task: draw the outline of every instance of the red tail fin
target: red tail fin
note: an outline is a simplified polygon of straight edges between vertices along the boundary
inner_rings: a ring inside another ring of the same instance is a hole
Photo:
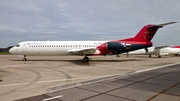
[[[133,41],[147,42],[150,42],[157,31],[159,27],[160,28],[161,27],[157,26],[149,24],[149,25],[144,26],[133,39]]]
[[[145,42],[151,42],[152,39],[155,34],[159,28],[163,27],[164,26],[170,24],[175,23],[177,22],[168,22],[170,23],[166,23],[157,25],[150,24],[143,27],[138,33],[135,37],[122,40],[120,41],[130,41]]]

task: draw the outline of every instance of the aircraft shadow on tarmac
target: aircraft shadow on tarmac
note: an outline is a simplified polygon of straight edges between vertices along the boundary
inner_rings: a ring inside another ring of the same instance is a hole
[[[132,59],[118,60],[91,60],[88,62],[82,62],[82,60],[80,59],[78,60],[61,60],[59,61],[64,61],[73,63],[79,65],[84,65],[89,66],[93,63],[99,63],[112,62],[120,62],[133,61],[141,61],[137,59]]]
[[[128,59],[114,60],[102,60],[104,59],[100,60],[91,60],[91,58],[89,62],[83,62],[82,59],[71,60],[67,59],[59,60],[51,60],[43,59],[45,60],[39,59],[40,60],[36,59],[37,60],[33,59],[30,59],[26,62],[31,61],[31,62],[34,61],[51,61],[58,62],[63,61],[61,62],[65,61],[63,62],[68,62],[78,65],[90,66],[92,62],[93,63],[101,63],[110,62],[108,63],[113,62],[120,62],[135,61],[143,61],[139,59]],[[17,59],[19,60],[12,60],[15,61],[23,61],[21,60]]]

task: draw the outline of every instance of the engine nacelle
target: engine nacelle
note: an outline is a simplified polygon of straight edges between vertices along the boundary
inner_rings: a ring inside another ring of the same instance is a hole
[[[126,52],[124,51],[131,49],[131,44],[127,44],[118,42],[107,42],[105,43],[104,43],[97,47],[98,49],[101,53],[102,54],[107,54],[112,53],[115,54],[113,53],[118,54],[122,52]]]
[[[119,42],[107,42],[107,46],[106,46],[108,50],[116,50],[125,49],[127,47],[125,46]]]

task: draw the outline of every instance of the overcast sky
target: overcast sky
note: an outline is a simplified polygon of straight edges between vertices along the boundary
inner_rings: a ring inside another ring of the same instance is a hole
[[[22,41],[27,41],[48,40],[52,41],[69,40],[106,40],[121,39],[125,38],[132,37],[146,24],[159,24],[168,22],[175,21],[179,22],[175,24],[166,26],[158,30],[152,41],[153,41],[155,46],[164,45],[180,45],[180,4],[180,0],[0,0],[0,47],[6,47],[14,45]]]

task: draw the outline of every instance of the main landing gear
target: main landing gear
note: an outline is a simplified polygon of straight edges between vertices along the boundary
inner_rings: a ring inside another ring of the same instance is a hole
[[[129,52],[127,52],[126,57],[129,57]]]
[[[175,56],[180,56],[180,54],[176,54]]]
[[[120,57],[120,55],[118,54],[116,54],[116,57]]]
[[[158,52],[158,56],[157,54],[158,58],[162,58],[162,55],[161,57],[160,52]]]
[[[158,58],[162,58],[162,56],[160,55],[158,55]]]
[[[83,59],[83,62],[88,62],[89,61],[89,57],[85,56]]]
[[[162,58],[162,56],[161,55],[157,55],[158,58]],[[149,55],[149,57],[152,57],[152,55]]]
[[[27,61],[26,55],[24,55],[23,61]]]

